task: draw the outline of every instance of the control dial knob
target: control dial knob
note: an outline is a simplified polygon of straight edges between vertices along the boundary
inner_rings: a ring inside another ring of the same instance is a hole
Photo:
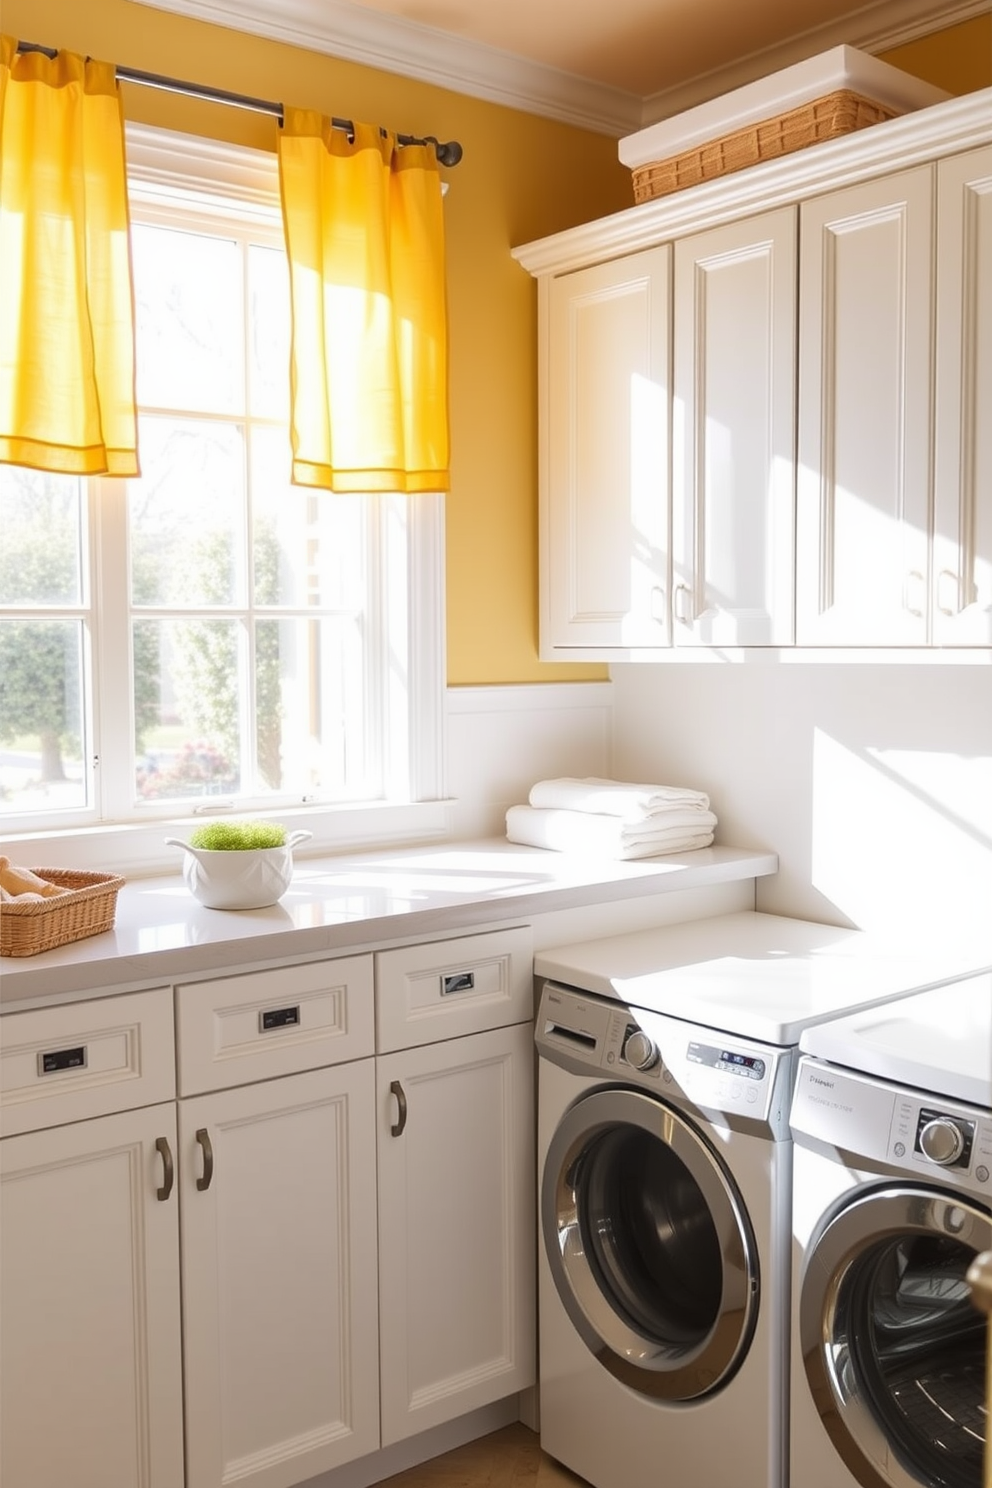
[[[624,1047],[624,1057],[631,1066],[640,1071],[646,1071],[656,1064],[659,1058],[659,1051],[650,1037],[641,1030],[636,1030],[627,1037]]]
[[[964,1139],[958,1126],[948,1118],[936,1117],[925,1124],[920,1133],[919,1142],[921,1151],[931,1161],[939,1165],[948,1165],[953,1163],[960,1157],[964,1147]]]

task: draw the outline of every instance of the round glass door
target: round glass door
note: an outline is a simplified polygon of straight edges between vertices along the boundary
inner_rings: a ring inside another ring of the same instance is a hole
[[[755,1244],[743,1203],[725,1166],[704,1137],[670,1108],[650,1096],[629,1090],[604,1090],[582,1099],[565,1114],[549,1146],[542,1183],[542,1230],[550,1269],[561,1301],[585,1344],[617,1378],[641,1393],[672,1401],[696,1399],[723,1386],[739,1367],[753,1332],[759,1301],[759,1276]]]
[[[800,1320],[803,1356],[813,1398],[832,1440],[855,1478],[869,1488],[982,1488],[985,1435],[985,1372],[986,1320],[972,1305],[966,1274],[977,1253],[992,1245],[992,1224],[987,1214],[952,1195],[907,1187],[873,1190],[839,1212],[815,1246],[803,1285]]]

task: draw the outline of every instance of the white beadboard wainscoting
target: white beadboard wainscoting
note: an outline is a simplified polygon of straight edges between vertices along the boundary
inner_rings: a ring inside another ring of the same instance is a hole
[[[460,839],[505,835],[505,813],[510,806],[527,801],[529,789],[537,780],[563,776],[611,776],[613,691],[611,682],[451,687],[446,694],[447,795],[450,799],[450,836]]]

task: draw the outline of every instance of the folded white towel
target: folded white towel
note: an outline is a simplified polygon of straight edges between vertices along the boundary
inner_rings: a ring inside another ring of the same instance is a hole
[[[621,782],[593,777],[581,778],[564,777],[537,782],[530,790],[528,800],[531,807],[562,809],[634,819],[658,815],[675,809],[708,811],[710,803],[708,795],[702,792],[679,787]]]
[[[712,844],[715,819],[711,812],[699,817],[695,826],[676,824],[631,827],[616,817],[565,810],[536,808],[522,804],[511,807],[506,814],[506,833],[508,840],[520,844],[560,851],[591,853],[597,856],[628,860],[702,848]]]

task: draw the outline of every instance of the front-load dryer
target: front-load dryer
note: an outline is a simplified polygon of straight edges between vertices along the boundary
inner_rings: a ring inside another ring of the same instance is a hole
[[[537,1022],[541,1234],[539,1265],[541,1442],[546,1451],[599,1488],[656,1488],[663,1483],[710,1488],[765,1488],[781,1482],[786,1442],[784,1419],[769,1413],[769,1397],[783,1398],[788,1304],[786,1277],[788,1113],[793,1053],[549,983],[542,990]]]
[[[805,1032],[791,1116],[794,1139],[791,1482],[798,1488],[982,1488],[984,1448],[986,1320],[972,1304],[966,1275],[971,1262],[992,1243],[992,975],[987,974],[846,1017]]]

